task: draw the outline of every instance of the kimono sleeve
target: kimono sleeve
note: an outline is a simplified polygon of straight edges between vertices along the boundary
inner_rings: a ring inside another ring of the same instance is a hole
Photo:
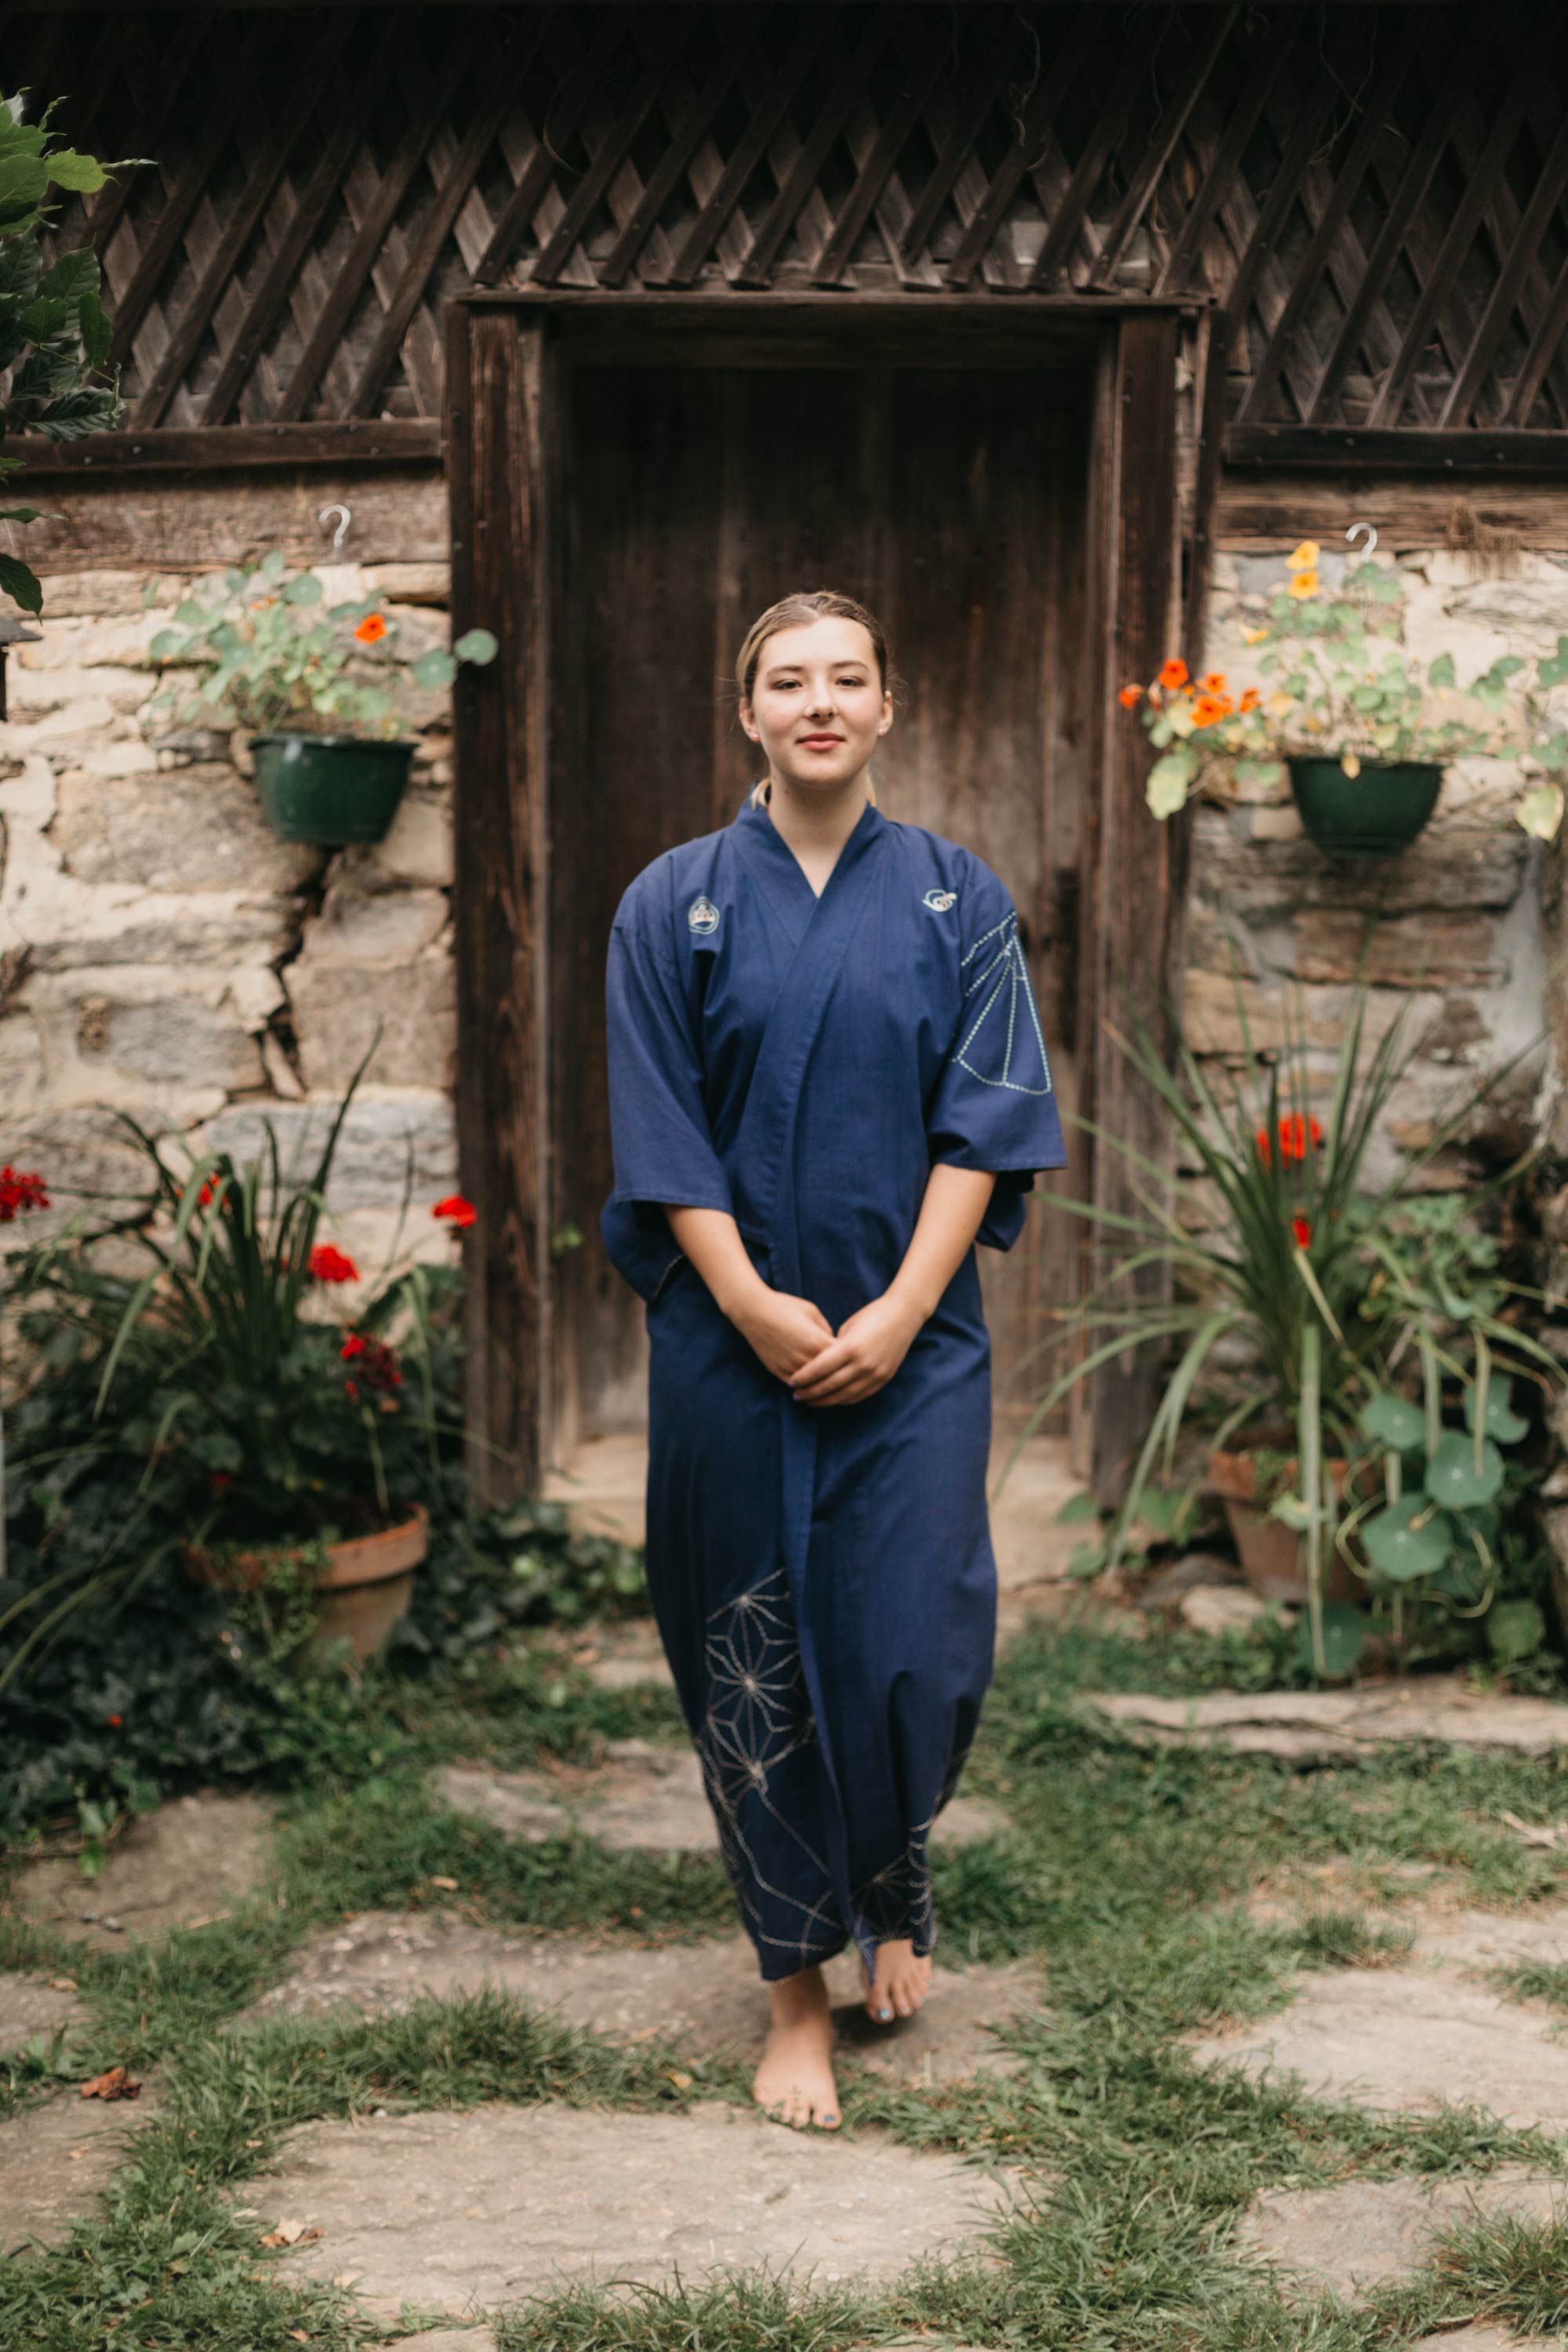
[[[664,1211],[666,1204],[732,1211],[731,1187],[712,1143],[703,1100],[701,1056],[679,974],[647,909],[624,900],[612,929],[606,972],[607,1074],[615,1186],[601,1217],[601,1230],[610,1260],[644,1298],[650,1298],[679,1255]]]
[[[1023,1228],[1026,1195],[1037,1171],[1065,1165],[1067,1158],[1047,1047],[1011,897],[995,874],[975,860],[971,883],[960,896],[964,913],[961,962],[962,1003],[950,1048],[928,1101],[926,1119],[931,1162],[996,1172],[997,1181],[977,1239],[998,1250],[1010,1248]]]

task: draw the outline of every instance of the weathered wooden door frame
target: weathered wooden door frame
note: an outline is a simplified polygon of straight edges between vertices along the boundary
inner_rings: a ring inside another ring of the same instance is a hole
[[[1086,1057],[1087,1116],[1165,1164],[1169,1148],[1154,1107],[1129,1080],[1104,1022],[1124,977],[1157,1020],[1178,995],[1184,832],[1152,825],[1142,797],[1148,760],[1142,731],[1124,723],[1114,697],[1124,677],[1148,678],[1177,638],[1184,589],[1189,614],[1201,604],[1202,543],[1187,497],[1188,577],[1184,583],[1176,386],[1179,327],[1193,303],[878,296],[868,299],[765,293],[688,298],[520,289],[468,294],[447,304],[445,446],[450,503],[453,632],[487,625],[502,646],[493,666],[459,671],[454,699],[458,1181],[479,1214],[467,1239],[467,1398],[472,1472],[480,1495],[496,1500],[532,1488],[545,1456],[550,1343],[547,835],[552,617],[558,597],[559,383],[563,325],[591,357],[698,362],[789,334],[788,364],[841,361],[847,344],[891,359],[914,323],[926,341],[938,331],[984,365],[1054,323],[1091,327],[1096,375],[1089,578],[1085,591],[1100,615],[1085,906],[1094,910],[1083,977],[1094,1046]],[[1148,1403],[1146,1372],[1100,1374],[1090,1395],[1090,1460],[1098,1486],[1114,1492]],[[1093,1198],[1110,1211],[1130,1198],[1115,1154],[1094,1153]]]

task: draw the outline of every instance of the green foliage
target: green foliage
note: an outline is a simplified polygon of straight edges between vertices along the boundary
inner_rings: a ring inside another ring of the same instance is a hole
[[[102,305],[100,265],[90,245],[60,254],[45,268],[39,238],[53,227],[59,205],[49,197],[50,187],[86,196],[102,186],[109,173],[153,159],[126,157],[107,164],[68,148],[49,147],[48,120],[60,100],[51,100],[36,125],[22,121],[24,90],[0,100],[0,369],[8,374],[0,400],[0,437],[27,432],[63,441],[117,426],[123,415],[117,366],[108,384],[91,385],[87,380],[105,367],[110,345],[110,323]],[[31,567],[12,554],[0,554],[0,590],[29,614],[42,613],[42,588]],[[28,507],[0,510],[0,521],[21,524],[61,517]],[[16,470],[22,460],[0,456],[0,481]]]
[[[289,573],[284,558],[274,551],[256,563],[228,569],[176,606],[175,625],[154,635],[146,658],[155,667],[194,671],[196,684],[172,683],[150,698],[140,716],[144,728],[163,719],[210,727],[338,732],[391,739],[401,725],[395,688],[400,678],[423,690],[448,688],[464,662],[479,667],[494,660],[500,647],[489,630],[467,631],[452,646],[410,656],[400,649],[405,625],[387,618],[380,594],[323,607],[323,585],[312,571]],[[153,577],[143,593],[143,608],[156,602],[160,583]]]

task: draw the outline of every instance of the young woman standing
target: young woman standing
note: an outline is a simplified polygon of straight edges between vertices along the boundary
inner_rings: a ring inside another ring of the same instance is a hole
[[[877,2021],[910,2015],[926,1996],[935,1933],[926,1841],[971,1744],[993,1664],[996,1585],[984,1496],[991,1421],[990,1360],[973,1244],[1012,1245],[1035,1173],[1066,1160],[1044,1041],[1007,889],[972,852],[879,811],[868,762],[893,719],[885,636],[875,617],[847,597],[818,592],[784,598],[753,624],[737,661],[741,724],[766,758],[768,772],[724,829],[665,852],[626,891],[612,930],[606,994],[615,1188],[601,1222],[610,1258],[647,1303],[650,1363],[647,1571],[653,1605],[719,1828],[722,1853],[772,1997],[773,2026],[754,2088],[763,2105],[793,2124],[837,2125],[828,2003],[819,1964],[855,1940]]]

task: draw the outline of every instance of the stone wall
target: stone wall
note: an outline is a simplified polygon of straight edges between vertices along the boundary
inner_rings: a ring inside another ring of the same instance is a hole
[[[343,1140],[332,1197],[345,1246],[374,1265],[413,1151],[416,1201],[453,1184],[449,737],[443,698],[425,696],[407,716],[421,742],[409,796],[385,844],[338,852],[279,845],[259,815],[240,739],[191,732],[149,742],[136,715],[158,681],[140,657],[188,583],[166,561],[198,509],[205,569],[287,539],[291,561],[309,560],[318,495],[237,487],[231,545],[203,487],[137,483],[137,535],[164,563],[47,571],[42,642],[11,649],[0,768],[0,1159],[45,1171],[62,1210],[135,1172],[110,1114],[117,1108],[192,1142],[249,1150],[270,1114],[286,1146],[307,1149],[380,1021],[384,1034]],[[1279,1042],[1287,979],[1300,980],[1326,1081],[1367,914],[1384,911],[1373,964],[1375,1020],[1411,1002],[1423,1045],[1382,1144],[1384,1164],[1421,1141],[1464,1076],[1538,1034],[1547,990],[1546,919],[1568,933],[1542,890],[1556,864],[1510,821],[1511,772],[1476,761],[1451,772],[1436,818],[1415,847],[1387,866],[1348,875],[1305,842],[1284,787],[1197,812],[1189,928],[1188,1026],[1199,1049],[1223,1060],[1240,1050],[1230,939],[1240,955],[1247,1014],[1256,1044]],[[1469,558],[1431,548],[1401,552],[1410,642],[1423,658],[1450,648],[1464,677],[1505,650],[1547,651],[1568,626],[1568,557],[1522,552],[1502,576],[1476,576]],[[317,567],[335,597],[377,590],[416,638],[446,638],[447,567],[432,558],[431,482],[385,480],[359,497],[376,560]],[[1219,555],[1206,661],[1242,683],[1251,675],[1241,632],[1284,574],[1282,556]],[[1553,1079],[1539,1054],[1510,1089],[1513,1125],[1553,1117],[1568,1146]],[[1478,1163],[1456,1150],[1427,1172],[1428,1183],[1464,1185]],[[1185,1214],[1205,1223],[1203,1188],[1189,1182]],[[141,605],[148,578],[161,581],[156,605]],[[102,485],[100,499],[123,504],[124,486]]]
[[[1546,1019],[1545,889],[1557,860],[1511,820],[1518,773],[1505,762],[1474,760],[1451,768],[1429,826],[1401,857],[1357,867],[1323,857],[1303,835],[1288,787],[1241,787],[1232,805],[1202,805],[1195,814],[1185,991],[1187,1032],[1199,1052],[1222,1064],[1242,1054],[1242,1013],[1255,1048],[1282,1044],[1291,983],[1300,983],[1313,1057],[1326,1090],[1369,918],[1379,917],[1370,959],[1369,1042],[1402,1007],[1420,1050],[1394,1102],[1368,1172],[1386,1178],[1482,1071],[1538,1041]],[[1423,664],[1449,650],[1464,680],[1505,653],[1549,653],[1568,625],[1568,556],[1520,552],[1500,576],[1480,576],[1469,557],[1430,547],[1387,556],[1405,582],[1405,640]],[[1263,620],[1268,601],[1287,578],[1283,555],[1221,553],[1216,561],[1205,667],[1222,669],[1235,687],[1261,683],[1241,632]],[[1547,1055],[1537,1047],[1500,1091],[1499,1109],[1466,1149],[1447,1150],[1422,1173],[1424,1189],[1461,1188],[1473,1181],[1484,1156],[1518,1144],[1534,1123],[1553,1118],[1557,1090]],[[1184,1212],[1195,1225],[1208,1222],[1204,1189],[1190,1185]],[[1300,536],[1324,536],[1321,514],[1303,513]],[[1344,560],[1326,553],[1319,569],[1331,584]],[[1239,1008],[1232,957],[1242,976]]]
[[[194,730],[144,736],[136,714],[161,681],[142,656],[192,580],[165,567],[46,572],[42,640],[9,650],[6,718],[0,733],[0,1160],[44,1171],[60,1214],[136,1177],[136,1161],[111,1114],[118,1109],[195,1146],[249,1149],[270,1114],[285,1148],[308,1150],[380,1022],[384,1030],[342,1142],[331,1197],[342,1244],[374,1269],[389,1237],[411,1150],[417,1204],[453,1188],[450,741],[446,698],[415,694],[405,708],[405,730],[419,737],[410,790],[387,840],[374,847],[336,851],[276,842],[256,803],[243,737]],[[379,592],[416,652],[447,639],[446,564],[420,560],[316,564],[331,599]],[[151,543],[178,548],[181,487],[141,485]],[[410,546],[427,543],[427,485],[410,485]],[[434,1256],[450,1256],[446,1230],[422,1228],[416,1238]],[[159,581],[156,604],[142,608],[148,579]]]

